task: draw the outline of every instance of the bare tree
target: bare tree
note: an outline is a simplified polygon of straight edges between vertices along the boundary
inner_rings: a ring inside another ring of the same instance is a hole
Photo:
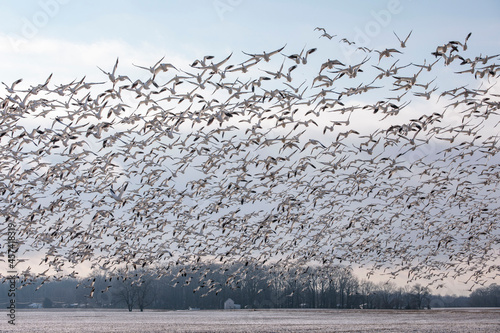
[[[380,297],[380,301],[379,308],[389,309],[394,307],[394,299],[396,288],[395,284],[389,281],[385,283],[383,282],[378,286],[379,291],[378,293]]]
[[[117,303],[125,303],[129,311],[133,311],[132,310],[136,302],[137,296],[137,288],[124,278],[121,283],[117,283],[117,287],[113,293],[114,298]]]
[[[150,305],[154,302],[155,296],[154,298],[155,293],[153,291],[153,280],[149,277],[143,277],[139,282],[134,284],[135,294],[138,306],[141,312],[145,309],[144,308]]]
[[[419,309],[421,309],[425,307],[430,307],[430,292],[428,287],[423,286],[419,284],[416,284],[411,290],[411,297],[413,305],[412,307]]]

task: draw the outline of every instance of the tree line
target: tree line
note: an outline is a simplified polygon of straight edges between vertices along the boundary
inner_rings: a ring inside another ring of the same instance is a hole
[[[203,265],[190,266],[177,266],[169,270],[169,274],[157,276],[154,270],[135,270],[131,272],[122,271],[114,276],[108,276],[101,272],[95,272],[86,278],[74,279],[69,278],[41,284],[36,280],[18,289],[16,295],[18,307],[27,307],[34,304],[40,304],[44,307],[128,308],[128,311],[150,309],[168,309],[173,310],[193,308],[206,309],[221,309],[229,297],[243,308],[306,308],[421,309],[433,307],[487,306],[492,307],[500,307],[500,286],[495,284],[474,290],[469,297],[445,296],[432,295],[428,287],[419,284],[401,287],[392,282],[380,283],[358,279],[349,267],[337,266],[325,271],[309,267],[306,273],[298,269],[283,271],[262,270],[257,267],[245,271],[244,275],[237,277],[243,266]],[[8,303],[6,284],[1,285],[0,303]]]

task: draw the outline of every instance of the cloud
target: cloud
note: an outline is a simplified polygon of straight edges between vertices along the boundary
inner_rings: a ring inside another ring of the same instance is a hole
[[[0,34],[0,43],[11,46],[0,49],[0,55],[3,60],[0,66],[3,83],[12,82],[20,78],[24,79],[24,84],[37,84],[44,81],[51,73],[55,73],[52,82],[59,84],[64,83],[87,76],[86,81],[99,80],[105,78],[97,66],[110,71],[118,57],[120,61],[120,70],[128,75],[134,75],[138,78],[146,78],[150,76],[148,72],[133,66],[133,64],[139,64],[147,67],[157,62],[161,57],[165,56],[165,61],[186,66],[191,60],[174,53],[168,53],[162,48],[146,43],[138,47],[119,40],[103,40],[89,43],[50,38],[38,38],[29,40],[11,35]]]

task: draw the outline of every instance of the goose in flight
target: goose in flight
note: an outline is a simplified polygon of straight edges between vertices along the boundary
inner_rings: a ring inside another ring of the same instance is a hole
[[[262,54],[252,54],[244,52],[243,53],[247,55],[252,57],[253,59],[258,60],[263,59],[267,62],[271,61],[270,60],[270,57],[280,52],[285,48],[286,44],[284,46],[274,51],[268,53],[264,51]]]
[[[107,72],[102,69],[98,66],[97,66],[103,73],[107,75],[110,81],[114,84],[115,84],[119,81],[122,81],[128,79],[128,77],[119,75],[118,77],[116,74],[117,67],[118,65],[119,60],[118,57],[113,68],[112,72]]]
[[[396,49],[392,48],[388,49],[387,47],[384,51],[375,50],[375,52],[379,53],[379,64],[383,57],[392,57],[392,53],[402,53]]]
[[[307,64],[307,56],[311,54],[317,50],[317,48],[312,48],[306,51],[305,55],[303,57],[302,55],[305,49],[304,47],[301,52],[298,54],[294,54],[287,56],[288,58],[293,60],[298,64],[300,64],[302,61],[302,64]]]
[[[412,31],[410,31],[410,32],[404,40],[401,40],[395,32],[393,31],[394,34],[400,43],[401,47],[404,48],[406,47],[406,42],[407,42],[409,38],[412,33]]]
[[[10,87],[6,84],[3,81],[2,84],[5,85],[7,91],[11,94],[15,94],[17,92],[14,89],[17,84],[21,83],[23,79],[18,79],[12,83]]]
[[[118,194],[114,191],[112,187],[110,189],[110,194],[112,198],[119,202],[121,202],[123,199],[123,195],[128,185],[128,182],[127,182],[118,190]]]
[[[162,72],[166,72],[170,68],[176,69],[177,68],[173,65],[169,63],[161,63],[161,62],[164,58],[163,56],[156,64],[148,68],[149,67],[140,66],[133,64],[136,67],[147,70],[148,71],[152,74],[153,74],[153,81],[154,79],[158,73]]]
[[[202,63],[198,60],[196,60],[192,65],[191,63],[191,67],[204,70],[208,69],[215,73],[219,72],[219,68],[224,64],[231,58],[232,54],[232,51],[231,54],[221,61],[214,64],[212,61],[209,65],[205,63],[205,59],[211,59],[214,57],[210,56],[210,58],[205,57],[203,61]],[[200,64],[199,65],[199,66],[196,65]]]
[[[325,37],[331,40],[332,38],[338,36],[336,35],[332,35],[328,34],[325,28],[317,27],[313,30],[317,31],[321,31],[324,33],[318,38]]]

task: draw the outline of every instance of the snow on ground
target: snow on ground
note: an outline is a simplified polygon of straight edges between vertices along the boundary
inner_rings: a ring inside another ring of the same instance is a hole
[[[130,312],[123,310],[20,310],[16,311],[16,323],[15,327],[5,321],[0,324],[0,332],[42,332],[46,333],[73,332],[271,332],[500,332],[500,308],[467,308],[464,309],[414,310],[409,311],[389,310],[340,310],[322,309],[244,310],[160,311]]]

